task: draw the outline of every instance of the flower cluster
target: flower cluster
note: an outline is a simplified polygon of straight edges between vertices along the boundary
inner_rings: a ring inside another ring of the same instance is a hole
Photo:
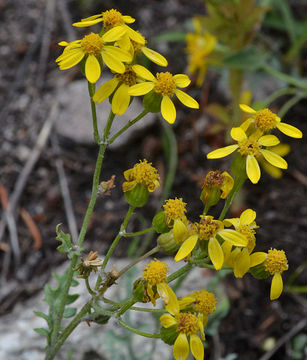
[[[136,20],[129,16],[123,15],[114,8],[72,24],[77,27],[88,27],[102,22],[102,29],[100,33],[91,33],[78,40],[68,43],[63,41],[58,44],[64,47],[64,51],[56,60],[61,70],[68,69],[80,63],[83,72],[90,83],[95,84],[100,77],[104,63],[113,73],[113,78],[103,83],[93,96],[93,101],[98,104],[112,96],[112,112],[120,116],[125,113],[131,102],[131,96],[139,96],[151,93],[155,95],[155,101],[160,108],[163,118],[170,123],[174,123],[176,116],[176,110],[172,98],[175,94],[184,105],[195,109],[199,108],[198,102],[178,88],[186,88],[191,80],[184,74],[173,75],[169,72],[159,72],[155,76],[142,65],[137,64],[138,57],[141,53],[157,65],[164,67],[169,64],[164,56],[146,46],[147,41],[141,33],[132,29],[128,24],[132,24]]]
[[[231,133],[232,138],[237,144],[227,146],[213,151],[207,154],[207,159],[215,159],[224,157],[229,155],[236,151],[238,152],[238,156],[245,162],[246,173],[251,182],[255,185],[259,181],[261,174],[259,162],[266,160],[271,166],[282,169],[287,169],[288,165],[286,161],[280,156],[276,150],[276,146],[281,142],[275,135],[270,134],[270,131],[276,128],[288,136],[295,138],[302,138],[302,132],[294,126],[282,122],[278,116],[268,109],[264,109],[256,111],[248,106],[241,104],[240,106],[243,111],[248,113],[250,116],[247,120],[243,122],[241,126],[232,128]]]

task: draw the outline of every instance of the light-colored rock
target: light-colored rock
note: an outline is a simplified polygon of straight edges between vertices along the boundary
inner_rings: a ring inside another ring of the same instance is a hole
[[[167,345],[161,340],[144,338],[131,333],[117,324],[116,319],[112,319],[105,325],[91,324],[90,328],[84,321],[79,325],[68,339],[57,356],[57,360],[66,360],[69,349],[73,350],[73,360],[88,360],[86,353],[94,351],[103,359],[114,359],[114,353],[118,359],[128,359],[129,350],[126,342],[116,338],[115,334],[130,334],[132,347],[140,359],[166,360],[171,358],[171,347]],[[0,359],[13,360],[43,360],[45,355],[44,348],[46,344],[45,338],[33,331],[34,328],[46,326],[45,321],[41,318],[35,316],[33,311],[48,312],[48,305],[43,301],[44,295],[42,291],[40,294],[17,306],[13,312],[2,317],[0,324]],[[144,267],[149,261],[138,264],[138,270],[133,267],[121,281],[118,286],[114,286],[109,289],[105,296],[115,301],[120,301],[131,296],[127,291],[131,291],[131,285],[135,279],[141,276]],[[128,310],[128,314],[122,318],[132,326],[146,332],[158,332],[154,318],[148,313]],[[201,269],[193,269],[185,280],[177,295],[181,296],[195,290],[204,288],[212,278],[203,276]],[[81,293],[79,299],[72,305],[79,309],[90,299],[83,280],[81,279],[78,287],[72,288],[71,293]],[[164,259],[169,265],[172,272],[183,266],[170,259]],[[114,262],[110,261],[110,264],[116,263],[118,271],[128,264],[128,260],[115,260]],[[59,268],[54,271],[62,274],[68,264]],[[151,307],[151,304],[135,304],[144,307]],[[162,305],[158,300],[157,307]],[[146,357],[152,353],[152,357]],[[54,280],[50,282],[54,284]]]
[[[56,130],[58,134],[78,143],[88,145],[94,145],[92,120],[90,102],[88,92],[87,80],[77,80],[61,90],[59,96],[59,101],[62,109],[56,122]],[[128,129],[126,132],[116,139],[114,143],[110,145],[110,149],[117,149],[126,144],[139,132],[144,130],[154,122],[155,118],[155,114],[149,113],[141,120]],[[119,130],[130,120],[132,120],[142,112],[144,108],[140,99],[135,97],[125,114],[121,116],[116,116],[113,123],[111,131],[111,135],[115,133]],[[107,121],[111,107],[108,99],[96,106],[98,122],[98,127],[101,135]],[[103,83],[111,78],[111,74],[105,73],[102,75]],[[102,84],[98,83],[97,89]]]

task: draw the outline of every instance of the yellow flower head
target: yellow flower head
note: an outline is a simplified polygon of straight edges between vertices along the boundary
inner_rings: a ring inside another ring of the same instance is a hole
[[[183,202],[182,198],[176,198],[174,199],[170,199],[166,200],[164,205],[162,206],[167,217],[167,224],[169,225],[171,222],[177,220],[175,219],[180,219],[180,220],[185,218],[186,208],[187,203]]]
[[[270,249],[268,252],[267,257],[264,264],[265,270],[269,272],[273,276],[271,286],[270,295],[270,299],[273,300],[277,299],[281,295],[283,288],[283,281],[281,275],[283,271],[288,270],[288,262],[284,250]]]
[[[268,132],[277,127],[280,131],[288,136],[295,138],[302,138],[302,132],[294,126],[281,122],[280,117],[267,108],[257,111],[247,105],[241,104],[240,105],[241,110],[251,115],[246,121],[240,126],[246,131],[250,125],[250,124],[254,123],[258,129],[259,129],[263,132]]]
[[[249,270],[250,268],[260,264],[265,260],[266,256],[265,252],[258,252],[252,253],[253,249],[254,249],[256,244],[255,229],[258,228],[255,221],[256,216],[256,212],[251,209],[246,209],[248,210],[243,211],[239,218],[226,219],[223,221],[226,226],[234,226],[236,230],[240,233],[245,236],[248,241],[246,248],[241,248],[235,247],[234,250],[232,245],[226,242],[222,244],[222,248],[224,253],[225,264],[230,267],[234,269],[234,275],[239,278],[243,277]]]
[[[125,42],[130,46],[130,39],[138,43],[145,44],[144,39],[134,30],[130,28],[127,24],[134,23],[135,19],[131,17],[126,15],[122,15],[119,11],[115,9],[111,9],[103,12],[99,14],[88,17],[83,19],[79,22],[74,23],[73,26],[78,27],[86,27],[94,25],[100,22],[104,23],[103,24],[103,30],[106,31],[115,28],[123,29]]]
[[[225,157],[237,150],[241,155],[241,156],[246,158],[246,172],[248,177],[254,185],[259,181],[261,174],[259,165],[257,160],[263,156],[269,163],[278,168],[287,169],[287,162],[283,158],[273,151],[272,146],[279,144],[279,139],[273,135],[267,135],[261,136],[257,131],[247,138],[245,131],[240,127],[236,127],[231,129],[231,137],[238,142],[236,145],[232,145],[219,149],[213,151],[206,155],[208,159],[213,159]]]
[[[85,58],[85,75],[88,81],[92,83],[96,83],[100,76],[101,72],[101,68],[99,62],[100,56],[104,63],[113,71],[120,73],[125,73],[125,66],[122,62],[130,62],[132,59],[130,54],[126,51],[112,45],[107,45],[107,43],[116,41],[123,36],[124,32],[119,28],[114,28],[107,32],[102,36],[95,33],[91,33],[83,37],[83,39],[74,41],[70,43],[62,42],[58,43],[62,46],[65,46],[63,53],[56,60],[59,66],[60,70],[68,69],[78,64]]]
[[[177,360],[184,360],[188,357],[191,347],[191,351],[196,360],[204,360],[204,350],[202,342],[197,333],[200,332],[200,335],[203,340],[205,339],[204,334],[203,325],[201,321],[198,317],[191,313],[180,313],[182,312],[173,313],[171,312],[172,315],[168,314],[162,315],[160,318],[160,322],[163,327],[168,328],[172,326],[176,326],[176,330],[178,334],[174,344],[173,351],[174,358]],[[189,347],[188,337],[190,337],[190,345]]]
[[[145,267],[143,277],[146,281],[147,280],[150,285],[157,285],[158,283],[167,282],[168,265],[165,263],[156,259],[152,261]]]
[[[225,199],[233,188],[234,181],[230,174],[226,171],[222,172],[218,170],[214,171],[209,171],[205,178],[202,188],[203,191],[205,189],[203,200],[204,204],[205,203],[209,196],[211,189],[214,188],[220,189],[222,192],[220,196],[223,199]]]
[[[186,38],[187,46],[186,51],[188,55],[188,67],[189,73],[193,75],[198,72],[198,74],[196,82],[197,86],[201,86],[204,80],[207,70],[208,65],[210,62],[210,55],[213,51],[216,45],[217,39],[207,31],[203,29],[201,22],[199,18],[194,18],[193,21],[195,32],[193,33],[187,33]]]
[[[207,290],[203,289],[195,292],[184,297],[180,300],[179,305],[180,303],[180,309],[184,309],[188,306],[193,306],[193,310],[196,312],[201,314],[207,316],[214,312],[216,307],[217,301],[215,296],[214,293],[206,291]]]
[[[231,245],[241,247],[246,247],[248,242],[245,236],[235,230],[229,229],[224,229],[224,224],[220,221],[216,220],[211,216],[201,216],[200,222],[194,224],[194,229],[196,229],[196,234],[191,235],[187,231],[186,236],[175,257],[175,261],[179,261],[190,255],[194,248],[196,247],[198,240],[203,241],[208,241],[208,254],[216,270],[220,270],[224,262],[224,256],[222,248],[217,238],[217,236],[222,238],[225,242],[229,242]],[[174,230],[175,230],[175,223]]]
[[[166,309],[171,312],[175,312],[179,311],[179,304],[176,296],[172,289],[168,286],[167,282],[167,278],[168,268],[167,264],[159,260],[155,259],[146,266],[144,270],[143,277],[147,281],[146,287],[148,295],[150,299],[154,306],[156,306],[156,299],[160,296],[164,302]],[[156,290],[156,296],[154,291],[154,290]]]
[[[112,112],[120,116],[124,114],[130,104],[130,96],[128,92],[129,88],[137,83],[140,79],[134,70],[134,66],[126,65],[124,73],[119,73],[115,74],[113,78],[103,83],[93,96],[93,100],[98,104],[105,100],[114,93],[112,100]]]
[[[135,188],[136,185],[140,184],[146,186],[149,192],[152,192],[157,189],[160,185],[160,178],[158,173],[156,169],[150,163],[149,164],[145,158],[144,160],[139,162],[140,163],[135,164],[133,168],[125,171],[124,176],[127,181],[123,183],[123,192],[130,191]]]
[[[195,100],[184,92],[178,89],[178,87],[182,88],[186,87],[190,84],[190,80],[187,75],[181,74],[173,75],[169,72],[157,73],[156,77],[148,70],[140,66],[136,71],[140,77],[147,81],[135,85],[130,88],[129,94],[133,96],[139,96],[144,95],[153,90],[156,93],[162,97],[161,106],[161,114],[165,120],[172,124],[176,118],[176,109],[171,99],[175,94],[181,102],[188,107],[198,109],[199,105],[196,100]]]

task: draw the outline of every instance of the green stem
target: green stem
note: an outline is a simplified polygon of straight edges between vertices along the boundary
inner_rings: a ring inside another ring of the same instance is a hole
[[[113,241],[105,257],[100,270],[100,273],[97,278],[96,283],[95,289],[97,290],[101,282],[102,278],[100,274],[102,274],[106,267],[108,262],[116,247],[119,241],[123,235],[130,218],[133,214],[134,208],[133,206],[129,206],[129,208],[127,212],[124,220],[120,228],[119,232]],[[100,290],[102,295],[107,288]]]
[[[127,299],[122,305],[116,316],[117,317],[119,317],[134,305],[137,301],[134,297],[130,297],[132,298]]]
[[[302,81],[289,75],[283,73],[277,70],[266,64],[265,63],[262,67],[264,71],[265,71],[271,75],[282,80],[287,83],[299,88],[301,88],[305,90],[307,89],[307,86],[305,81]]]
[[[127,233],[123,234],[123,237],[134,237],[145,234],[156,230],[152,227],[150,228],[149,228],[136,232],[131,233]]]
[[[156,246],[156,247],[145,253],[145,254],[138,258],[133,261],[125,267],[119,272],[118,277],[122,276],[125,272],[126,272],[132,267],[139,262],[156,253],[159,251],[159,246]]]
[[[98,128],[97,124],[96,105],[92,98],[95,92],[95,84],[88,82],[88,90],[90,98],[92,115],[93,124],[94,138],[97,144],[99,144],[100,140],[100,137]]]
[[[235,181],[233,188],[227,198],[223,209],[220,215],[219,220],[222,221],[225,217],[232,203],[232,202],[240,189],[243,185],[246,179],[246,177],[239,177],[241,178],[236,178]]]
[[[123,127],[109,139],[108,143],[111,144],[116,140],[118,136],[119,136],[129,128],[144,117],[148,112],[149,111],[145,110],[143,112],[138,115],[135,119],[131,120]]]
[[[96,296],[96,293],[92,290],[90,285],[89,282],[88,278],[85,278],[85,283],[88,291],[92,296]]]
[[[119,318],[118,322],[120,325],[124,327],[130,331],[135,333],[144,337],[151,338],[161,338],[160,334],[152,334],[140,331],[134,328],[127,324],[123,321],[120,319]]]
[[[191,263],[187,263],[187,264],[178,270],[174,272],[174,273],[167,277],[168,282],[170,282],[176,279],[190,270],[193,266]]]
[[[278,115],[280,118],[284,117],[287,112],[296,104],[305,97],[307,97],[307,95],[304,96],[301,94],[299,95],[294,96],[285,103],[284,104],[280,110],[279,110]]]
[[[129,308],[131,309],[130,310],[138,311],[142,312],[159,313],[165,313],[168,311],[164,309],[153,309],[138,307],[133,306]]]
[[[50,360],[54,359],[55,356],[65,341],[73,331],[80,323],[82,319],[90,309],[91,307],[91,301],[88,302],[88,303],[84,305],[82,309],[80,311],[70,323],[63,331],[61,335],[54,346],[50,349],[46,356],[45,360]]]
[[[286,88],[279,89],[277,90],[268,97],[267,97],[266,101],[262,102],[264,103],[264,107],[266,107],[270,105],[272,103],[277,99],[282,96],[294,94],[296,94],[297,90],[293,88],[286,87]]]

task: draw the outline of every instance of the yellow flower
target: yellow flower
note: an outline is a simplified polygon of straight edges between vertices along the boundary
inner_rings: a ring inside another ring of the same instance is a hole
[[[158,173],[156,169],[151,165],[153,163],[148,163],[146,159],[145,159],[134,165],[134,167],[125,171],[124,176],[127,181],[123,183],[123,190],[124,192],[133,190],[137,184],[145,185],[150,193],[157,189],[160,185],[160,178]]]
[[[230,174],[225,171],[222,173],[218,170],[214,171],[209,171],[205,178],[202,188],[202,192],[201,199],[205,204],[213,190],[219,190],[217,195],[213,202],[217,203],[220,198],[225,199],[233,188],[234,181]]]
[[[177,360],[184,360],[188,357],[190,349],[193,355],[196,360],[204,360],[204,350],[203,345],[201,339],[205,340],[203,325],[201,321],[198,317],[191,313],[183,312],[185,313],[177,312],[173,312],[168,310],[170,314],[165,314],[160,317],[160,323],[164,328],[168,328],[172,326],[176,326],[176,331],[178,335],[174,343],[173,352],[174,358]],[[199,337],[197,332],[200,332],[201,340]],[[188,337],[190,337],[190,345],[189,347]]]
[[[194,313],[198,313],[198,316],[204,327],[208,320],[208,316],[215,311],[217,302],[216,298],[213,292],[209,292],[204,289],[192,293],[186,296],[182,297],[179,301],[180,310],[189,308],[187,309]]]
[[[129,94],[135,96],[139,96],[147,94],[152,90],[156,93],[162,95],[161,108],[161,114],[166,121],[172,124],[176,118],[176,109],[171,99],[175,93],[182,103],[187,106],[198,110],[199,106],[198,102],[181,90],[177,89],[177,87],[183,88],[189,86],[190,80],[187,75],[181,74],[173,75],[169,72],[157,73],[156,77],[148,70],[142,67],[139,67],[135,70],[139,76],[148,81],[132,86],[129,91]]]
[[[103,22],[103,28],[105,32],[115,27],[119,27],[123,30],[124,34],[124,38],[127,43],[130,39],[138,43],[145,44],[143,37],[138,33],[129,27],[127,24],[134,23],[135,19],[130,16],[122,15],[119,11],[115,9],[111,9],[103,12],[99,14],[94,15],[87,18],[81,19],[81,21],[73,24],[73,26],[78,27],[86,27],[94,25],[100,22]]]
[[[256,212],[251,209],[246,209],[248,210],[243,211],[239,218],[226,219],[223,221],[226,226],[233,226],[238,232],[242,234],[247,238],[248,242],[247,246],[244,249],[236,247],[233,249],[232,245],[226,242],[222,244],[222,248],[224,253],[225,260],[225,264],[230,267],[234,269],[234,274],[237,278],[241,278],[248,272],[250,268],[262,263],[266,259],[266,254],[263,252],[259,252],[251,253],[254,249],[256,244],[255,229],[258,227],[255,221],[256,216]]]
[[[270,299],[273,300],[277,299],[281,295],[283,288],[283,281],[281,275],[283,271],[288,270],[288,262],[284,250],[270,249],[268,252],[267,257],[264,264],[265,270],[269,272],[273,276],[271,286],[270,295]]]
[[[257,111],[248,106],[249,105],[240,104],[241,110],[251,115],[251,117],[246,120],[241,126],[245,131],[248,129],[249,125],[253,123],[263,132],[267,132],[277,127],[280,131],[288,136],[295,138],[302,138],[303,135],[301,131],[295,127],[291,125],[281,122],[280,117],[267,108]]]
[[[210,61],[209,56],[213,51],[216,45],[217,39],[207,31],[202,29],[201,22],[199,18],[194,18],[193,22],[195,30],[195,33],[187,33],[186,38],[187,46],[186,51],[188,54],[188,70],[190,74],[194,74],[198,72],[196,83],[197,86],[202,86],[207,70],[208,64]]]
[[[175,261],[179,261],[183,259],[191,253],[195,247],[198,241],[208,241],[208,254],[212,263],[216,270],[220,270],[224,262],[224,256],[222,248],[217,238],[218,237],[222,238],[222,240],[226,241],[235,246],[242,247],[246,247],[248,242],[247,238],[243,235],[235,230],[229,229],[224,229],[224,226],[222,222],[218,220],[214,220],[213,216],[201,216],[201,219],[199,223],[193,224],[196,228],[197,233],[189,236],[188,230],[186,230],[186,239],[184,240],[175,257]],[[175,238],[175,224],[173,229]]]
[[[258,182],[261,174],[259,165],[257,159],[262,156],[272,165],[279,168],[287,169],[287,162],[280,156],[273,151],[274,149],[265,149],[262,147],[271,147],[279,144],[279,139],[273,135],[269,135],[259,136],[259,133],[257,132],[248,137],[241,127],[236,127],[231,129],[231,137],[239,143],[235,145],[230,145],[213,151],[206,155],[208,159],[213,159],[225,157],[237,150],[244,157],[246,157],[246,172],[248,177],[254,184]]]
[[[167,279],[168,268],[167,264],[156,259],[148,263],[144,270],[143,277],[146,281],[146,289],[149,297],[154,306],[156,306],[156,298],[161,297],[164,302],[166,309],[170,312],[179,312],[179,306],[177,298],[175,294],[168,284]],[[158,295],[153,294],[155,289]]]
[[[117,43],[118,45],[124,49],[129,51],[134,59],[140,54],[142,53],[150,60],[156,64],[164,67],[168,65],[168,63],[164,56],[163,56],[157,52],[145,46],[147,42],[145,38],[141,33],[137,31],[138,35],[143,38],[143,42],[142,43],[132,40],[128,42],[125,37],[121,38]]]
[[[121,27],[116,27],[105,33],[101,38],[98,34],[94,33],[84,36],[82,40],[77,40],[70,43],[62,42],[58,44],[65,46],[63,53],[56,60],[59,66],[60,70],[68,69],[80,63],[83,58],[86,57],[85,64],[85,75],[88,81],[92,83],[96,83],[100,76],[101,72],[101,67],[99,62],[100,56],[104,63],[112,70],[119,73],[125,73],[125,66],[122,62],[129,62],[132,60],[130,54],[126,51],[112,45],[106,45],[106,43],[117,41],[123,34]]]
[[[125,113],[130,103],[130,96],[128,92],[131,86],[135,85],[140,79],[134,70],[134,68],[141,65],[135,65],[131,66],[126,64],[125,72],[115,74],[113,78],[107,81],[102,85],[100,87],[93,96],[93,100],[98,104],[106,99],[114,92],[112,100],[112,112],[120,116]]]
[[[177,198],[173,199],[170,199],[166,200],[164,205],[161,207],[163,208],[166,215],[166,221],[169,226],[171,222],[178,220],[177,219],[181,220],[185,219],[186,207],[187,203],[183,202],[182,198],[179,199]]]

